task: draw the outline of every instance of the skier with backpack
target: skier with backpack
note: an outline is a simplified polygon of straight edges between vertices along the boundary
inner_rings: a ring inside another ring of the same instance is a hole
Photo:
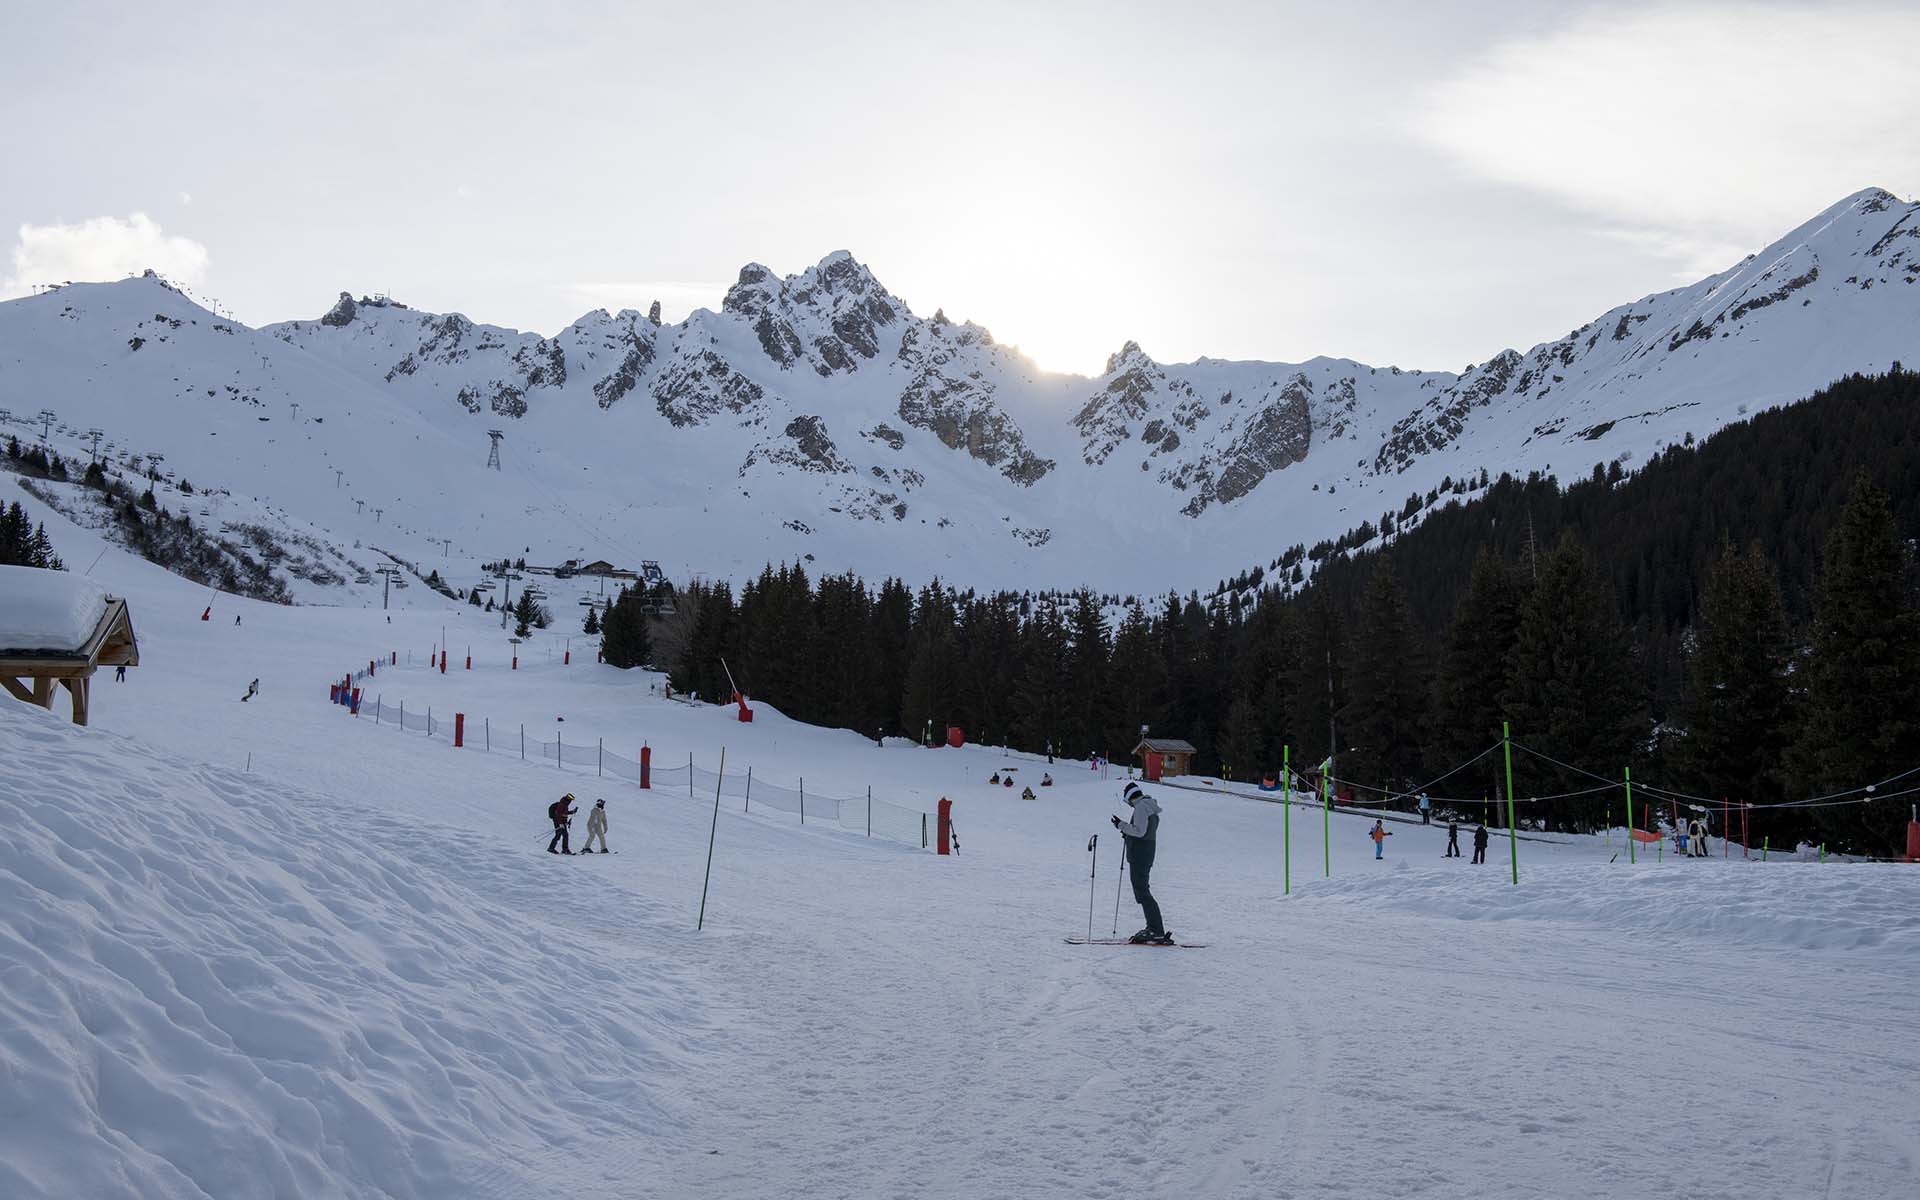
[[[1117,815],[1109,818],[1121,833],[1136,900],[1142,908],[1147,924],[1129,940],[1135,943],[1171,945],[1175,942],[1164,926],[1161,910],[1150,891],[1149,878],[1155,855],[1160,811],[1157,802],[1136,783],[1128,782],[1123,791],[1123,799],[1134,811],[1125,823]]]
[[[1471,863],[1478,864],[1484,864],[1489,835],[1484,823],[1476,827],[1473,837],[1474,852]]]
[[[1368,835],[1374,842],[1376,849],[1376,860],[1383,860],[1384,838],[1392,836],[1392,832],[1384,829],[1384,825],[1382,820],[1377,819],[1374,827],[1369,831]]]
[[[577,810],[571,806],[575,798],[572,793],[568,793],[548,807],[548,816],[553,821],[554,832],[547,848],[548,853],[572,855],[569,842],[570,819]]]

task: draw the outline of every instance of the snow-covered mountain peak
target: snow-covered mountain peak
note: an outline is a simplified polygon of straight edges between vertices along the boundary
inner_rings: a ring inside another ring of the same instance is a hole
[[[839,250],[790,276],[750,262],[719,307],[664,325],[656,312],[593,310],[550,338],[346,293],[322,317],[254,330],[215,317],[155,277],[79,286],[0,305],[0,403],[20,414],[50,402],[110,431],[122,422],[113,398],[174,406],[180,415],[139,435],[192,473],[274,492],[280,475],[230,470],[231,445],[286,469],[292,410],[262,407],[299,394],[301,446],[312,424],[390,416],[428,425],[478,471],[489,427],[506,427],[510,457],[537,478],[501,506],[492,487],[445,501],[525,545],[550,536],[556,495],[597,525],[595,556],[611,556],[643,534],[652,555],[713,574],[803,556],[872,573],[959,573],[982,584],[1140,586],[1159,575],[1157,549],[1182,548],[1199,577],[1228,575],[1297,543],[1332,537],[1488,470],[1586,475],[1597,462],[1634,463],[1691,434],[1702,436],[1754,409],[1799,398],[1845,373],[1920,359],[1920,206],[1864,188],[1716,276],[1615,307],[1547,344],[1502,351],[1456,375],[1317,357],[1294,363],[1217,360],[1162,364],[1128,340],[1093,378],[1045,372],[977,324],[914,315],[852,254]],[[166,442],[173,428],[208,439]]]

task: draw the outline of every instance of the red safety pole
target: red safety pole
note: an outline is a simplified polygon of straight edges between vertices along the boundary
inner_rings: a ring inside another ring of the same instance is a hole
[[[465,669],[471,671],[471,649],[469,645],[467,651],[465,661]]]
[[[447,665],[447,655],[446,651],[443,647],[440,653],[439,666],[440,673],[445,674]]]
[[[939,855],[949,855],[951,801],[943,796],[938,802],[936,850]]]
[[[397,665],[397,650],[390,652],[391,660],[389,665]]]
[[[650,770],[651,752],[650,747],[643,743],[640,759],[640,788],[644,790],[650,790]]]
[[[1743,802],[1742,829],[1743,858],[1750,857],[1748,840],[1749,830],[1749,824],[1748,819],[1751,806],[1751,802]]]
[[[563,666],[570,665],[570,649],[563,652]]]
[[[357,688],[353,688],[351,694],[351,714],[357,717],[360,704],[361,690]]]
[[[454,746],[459,749],[464,743],[464,714],[456,712],[454,736]]]
[[[1728,823],[1728,799],[1723,795],[1723,827],[1722,831],[1723,859],[1728,856],[1727,844],[1730,827]]]
[[[376,667],[376,663],[374,660],[370,660],[368,673],[370,677],[375,673]]]

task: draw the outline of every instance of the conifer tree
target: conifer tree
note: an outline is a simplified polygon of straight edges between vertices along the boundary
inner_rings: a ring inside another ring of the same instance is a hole
[[[601,653],[605,662],[621,669],[646,666],[652,661],[653,651],[649,621],[639,595],[629,588],[622,588],[599,625],[602,636]]]
[[[1788,735],[1790,644],[1783,604],[1772,566],[1756,541],[1741,555],[1725,542],[1705,580],[1687,657],[1683,717],[1686,730],[1681,752],[1690,791],[1758,804],[1781,800],[1782,747]]]
[[[1645,727],[1645,708],[1637,691],[1629,641],[1617,613],[1613,587],[1596,570],[1587,552],[1569,529],[1538,563],[1538,577],[1521,607],[1504,703],[1514,739],[1560,762],[1610,779],[1628,764]],[[1515,755],[1515,784],[1520,797],[1539,792],[1557,794],[1593,786],[1593,778]],[[1597,827],[1608,800],[1603,794],[1528,805],[1528,813],[1554,826],[1585,830]]]
[[[1083,590],[1075,595],[1065,666],[1064,725],[1061,734],[1068,752],[1078,755],[1084,749],[1112,753],[1104,738],[1110,727],[1111,691],[1109,683],[1110,657],[1109,635],[1099,602],[1090,591]]]
[[[1165,669],[1152,625],[1142,604],[1136,599],[1131,603],[1116,632],[1111,653],[1115,726],[1108,739],[1114,754],[1128,754],[1137,743],[1142,726],[1157,726],[1159,722],[1157,699],[1165,689]]]
[[[1341,777],[1364,784],[1376,784],[1389,794],[1412,785],[1421,764],[1424,711],[1428,694],[1423,653],[1409,614],[1406,595],[1389,559],[1381,558],[1364,596],[1349,653],[1349,692],[1344,724],[1349,748]]]
[[[1805,670],[1806,710],[1795,755],[1795,782],[1802,795],[1824,795],[1877,782],[1920,762],[1920,630],[1912,592],[1912,567],[1890,509],[1888,496],[1863,468],[1856,477],[1848,503],[1828,537],[1815,600],[1811,657]],[[1813,810],[1828,843],[1845,850],[1888,855],[1902,851],[1908,811],[1900,802],[1872,801]]]
[[[1436,775],[1476,756],[1499,739],[1509,663],[1518,630],[1519,607],[1527,586],[1524,577],[1505,559],[1483,544],[1475,558],[1468,588],[1456,611],[1442,649],[1435,689],[1435,714],[1429,766]],[[1501,782],[1500,764],[1489,756],[1451,781],[1453,793],[1488,799],[1496,793]]]

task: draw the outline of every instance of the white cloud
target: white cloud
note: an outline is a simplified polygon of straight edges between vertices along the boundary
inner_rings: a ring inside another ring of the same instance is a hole
[[[21,225],[11,256],[12,271],[4,286],[10,294],[23,294],[38,285],[66,282],[114,280],[150,268],[179,283],[197,287],[204,281],[209,257],[205,246],[189,238],[167,234],[144,213],[135,213],[126,218],[99,217],[71,224]]]
[[[1912,47],[1920,42],[1920,13],[1908,7],[1695,5],[1623,15],[1610,6],[1559,31],[1505,40],[1429,92],[1413,126],[1419,135],[1487,178],[1548,194],[1603,219],[1610,233],[1662,246],[1689,271],[1733,245],[1750,252],[1860,187],[1882,186],[1910,196],[1920,184],[1920,71],[1912,67]],[[1734,260],[1721,256],[1708,269],[1721,270]]]

